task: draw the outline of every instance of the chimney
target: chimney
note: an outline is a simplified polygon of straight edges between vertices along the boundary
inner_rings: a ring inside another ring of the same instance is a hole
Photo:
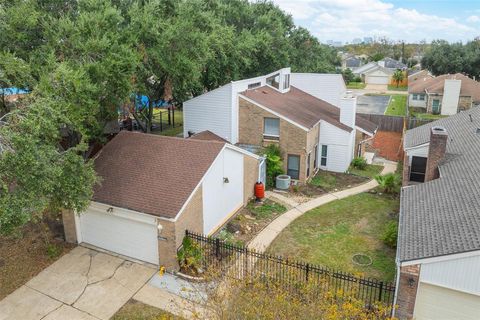
[[[340,122],[352,128],[355,128],[355,122],[356,112],[357,100],[356,96],[353,95],[352,91],[346,91],[345,95],[340,99],[340,106],[339,104],[340,112]]]
[[[425,182],[433,180],[439,177],[438,166],[440,162],[444,157],[446,152],[446,147],[448,139],[448,135],[445,127],[435,126],[431,128],[429,148],[425,176]]]

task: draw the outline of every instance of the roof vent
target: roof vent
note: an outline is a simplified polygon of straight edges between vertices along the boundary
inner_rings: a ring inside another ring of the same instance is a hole
[[[439,126],[435,126],[431,128],[433,129],[432,130],[437,133],[447,132],[445,131],[447,130],[443,127]]]
[[[263,95],[264,94],[268,94],[268,92],[264,90],[262,90]]]
[[[476,130],[476,134],[479,135],[480,135],[480,128],[477,128]]]

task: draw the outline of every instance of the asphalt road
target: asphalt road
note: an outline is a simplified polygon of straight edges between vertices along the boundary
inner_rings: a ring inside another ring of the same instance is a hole
[[[357,113],[376,114],[384,114],[387,107],[389,103],[391,96],[387,95],[371,96],[362,95],[357,97]]]

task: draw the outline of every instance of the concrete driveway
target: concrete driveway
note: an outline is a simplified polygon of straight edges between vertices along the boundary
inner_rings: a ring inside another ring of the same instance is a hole
[[[357,113],[376,114],[384,114],[386,109],[388,106],[391,96],[385,95],[372,96],[372,95],[362,95],[357,97]]]
[[[108,319],[116,313],[156,272],[156,268],[128,261],[123,259],[82,247],[77,247],[0,302],[0,320],[15,319],[30,320],[61,320],[65,319],[78,320]]]

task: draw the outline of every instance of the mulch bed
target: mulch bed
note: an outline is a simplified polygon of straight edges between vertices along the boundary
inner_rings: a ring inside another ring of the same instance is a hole
[[[396,132],[378,131],[375,136],[373,142],[371,146],[377,153],[377,155],[391,161],[399,161],[403,159],[403,151],[401,147],[402,139],[402,133]]]
[[[6,236],[0,236],[0,301],[8,295],[24,284],[63,255],[69,252],[75,245],[63,242],[63,229],[61,219],[46,219],[45,224],[31,223],[22,228],[18,235]]]

